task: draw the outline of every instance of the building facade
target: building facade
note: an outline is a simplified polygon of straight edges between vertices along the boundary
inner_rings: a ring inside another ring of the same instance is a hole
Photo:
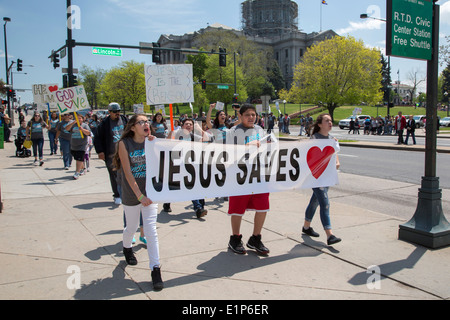
[[[286,83],[286,88],[290,88],[293,80],[294,70],[295,65],[299,63],[307,49],[314,44],[331,38],[337,35],[334,31],[330,30],[320,32],[304,33],[298,29],[298,6],[294,1],[288,0],[248,0],[241,3],[242,25],[242,30],[237,30],[221,24],[216,23],[208,26],[197,31],[180,35],[169,35],[163,34],[159,37],[158,41],[162,47],[169,48],[184,49],[182,48],[190,49],[195,47],[195,37],[206,32],[213,32],[219,30],[227,30],[235,33],[240,36],[245,36],[247,40],[252,41],[264,47],[270,47],[273,51],[275,60],[277,61]],[[161,51],[161,64],[173,64],[184,63],[187,55],[181,52],[167,51]]]

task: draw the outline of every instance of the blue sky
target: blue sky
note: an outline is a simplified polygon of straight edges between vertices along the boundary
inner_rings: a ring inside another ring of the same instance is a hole
[[[156,41],[162,33],[179,35],[198,30],[214,23],[220,23],[237,29],[241,29],[241,16],[240,7],[242,0],[161,0],[72,0],[72,5],[78,6],[80,10],[79,29],[73,29],[73,37],[76,41],[133,45],[139,45],[139,41],[148,42]],[[54,70],[48,58],[52,49],[59,49],[66,41],[66,0],[0,0],[0,16],[12,18],[6,25],[9,63],[19,58],[23,60],[25,74],[14,73],[14,87],[20,89],[31,89],[32,84],[62,83],[62,75],[61,68]],[[320,30],[320,14],[322,6],[322,30],[332,29],[341,35],[350,35],[358,39],[362,39],[367,46],[385,49],[385,23],[371,19],[360,20],[360,13],[368,13],[374,17],[386,18],[386,0],[327,0],[328,5],[321,5],[321,0],[297,0],[299,7],[299,28],[308,33]],[[108,70],[123,60],[133,60],[151,65],[151,55],[140,55],[137,50],[123,49],[123,57],[93,56],[91,47],[75,47],[74,52],[74,67],[80,67],[83,63],[93,68],[100,67]],[[423,79],[426,75],[426,62],[392,57],[391,60],[393,80],[397,80],[397,70],[400,70],[400,80],[408,83],[408,73],[415,72]],[[450,35],[450,0],[442,0],[437,3],[441,5],[440,43],[444,44],[444,35]],[[0,50],[0,78],[6,79],[5,66],[4,37],[1,31]],[[21,98],[21,103],[33,101],[31,91],[17,93]],[[63,58],[60,63],[62,67],[67,67],[67,58]]]

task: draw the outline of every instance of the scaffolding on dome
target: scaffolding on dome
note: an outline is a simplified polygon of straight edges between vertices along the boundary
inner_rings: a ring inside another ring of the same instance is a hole
[[[284,34],[298,31],[298,5],[294,1],[288,0],[246,0],[241,4],[242,18],[242,29],[246,35],[265,37],[275,37]]]

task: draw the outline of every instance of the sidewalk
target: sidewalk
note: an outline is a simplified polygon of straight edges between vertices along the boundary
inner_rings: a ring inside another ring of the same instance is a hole
[[[326,239],[317,213],[312,226],[321,234],[321,238],[309,238],[300,234],[304,211],[309,201],[310,190],[271,193],[271,211],[268,215],[263,232],[263,242],[272,251],[268,257],[262,257],[249,250],[247,255],[239,256],[226,250],[230,232],[230,219],[227,215],[228,203],[207,199],[208,215],[203,219],[196,219],[190,202],[172,203],[172,213],[161,212],[158,219],[158,229],[162,262],[162,274],[166,288],[159,292],[153,291],[145,246],[138,241],[136,247],[138,266],[126,266],[122,252],[122,239],[123,219],[121,206],[114,207],[106,167],[95,155],[91,163],[91,171],[76,181],[72,179],[73,170],[63,171],[60,156],[45,156],[44,167],[33,167],[33,158],[23,159],[14,157],[15,144],[5,144],[5,149],[0,151],[0,172],[1,192],[4,209],[0,217],[0,299],[127,299],[150,300],[285,300],[322,299],[450,299],[450,247],[437,250],[431,250],[398,240],[398,226],[406,221],[376,211],[377,206],[367,206],[373,210],[331,201],[333,231],[344,240],[332,247],[326,246]],[[241,227],[244,242],[250,236],[253,226],[253,214],[246,214]],[[378,276],[367,270],[372,266],[381,273],[380,281],[370,282]],[[350,183],[349,174],[340,174],[341,184]],[[380,179],[366,178],[365,182],[369,187]],[[79,274],[80,288],[74,288]],[[49,154],[47,140],[43,152]]]

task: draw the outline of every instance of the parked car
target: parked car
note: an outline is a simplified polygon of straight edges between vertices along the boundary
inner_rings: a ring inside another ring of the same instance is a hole
[[[416,128],[420,128],[425,126],[426,120],[426,116],[424,115],[414,115],[413,118],[414,119],[416,124]]]
[[[440,126],[449,127],[450,127],[450,117],[446,117],[440,120]]]
[[[338,123],[340,129],[349,129],[350,127],[350,122],[353,117],[353,119],[357,118],[360,126],[362,126],[364,125],[364,121],[366,118],[370,118],[370,116],[368,115],[359,115],[355,117],[353,115],[339,121],[339,125]]]

